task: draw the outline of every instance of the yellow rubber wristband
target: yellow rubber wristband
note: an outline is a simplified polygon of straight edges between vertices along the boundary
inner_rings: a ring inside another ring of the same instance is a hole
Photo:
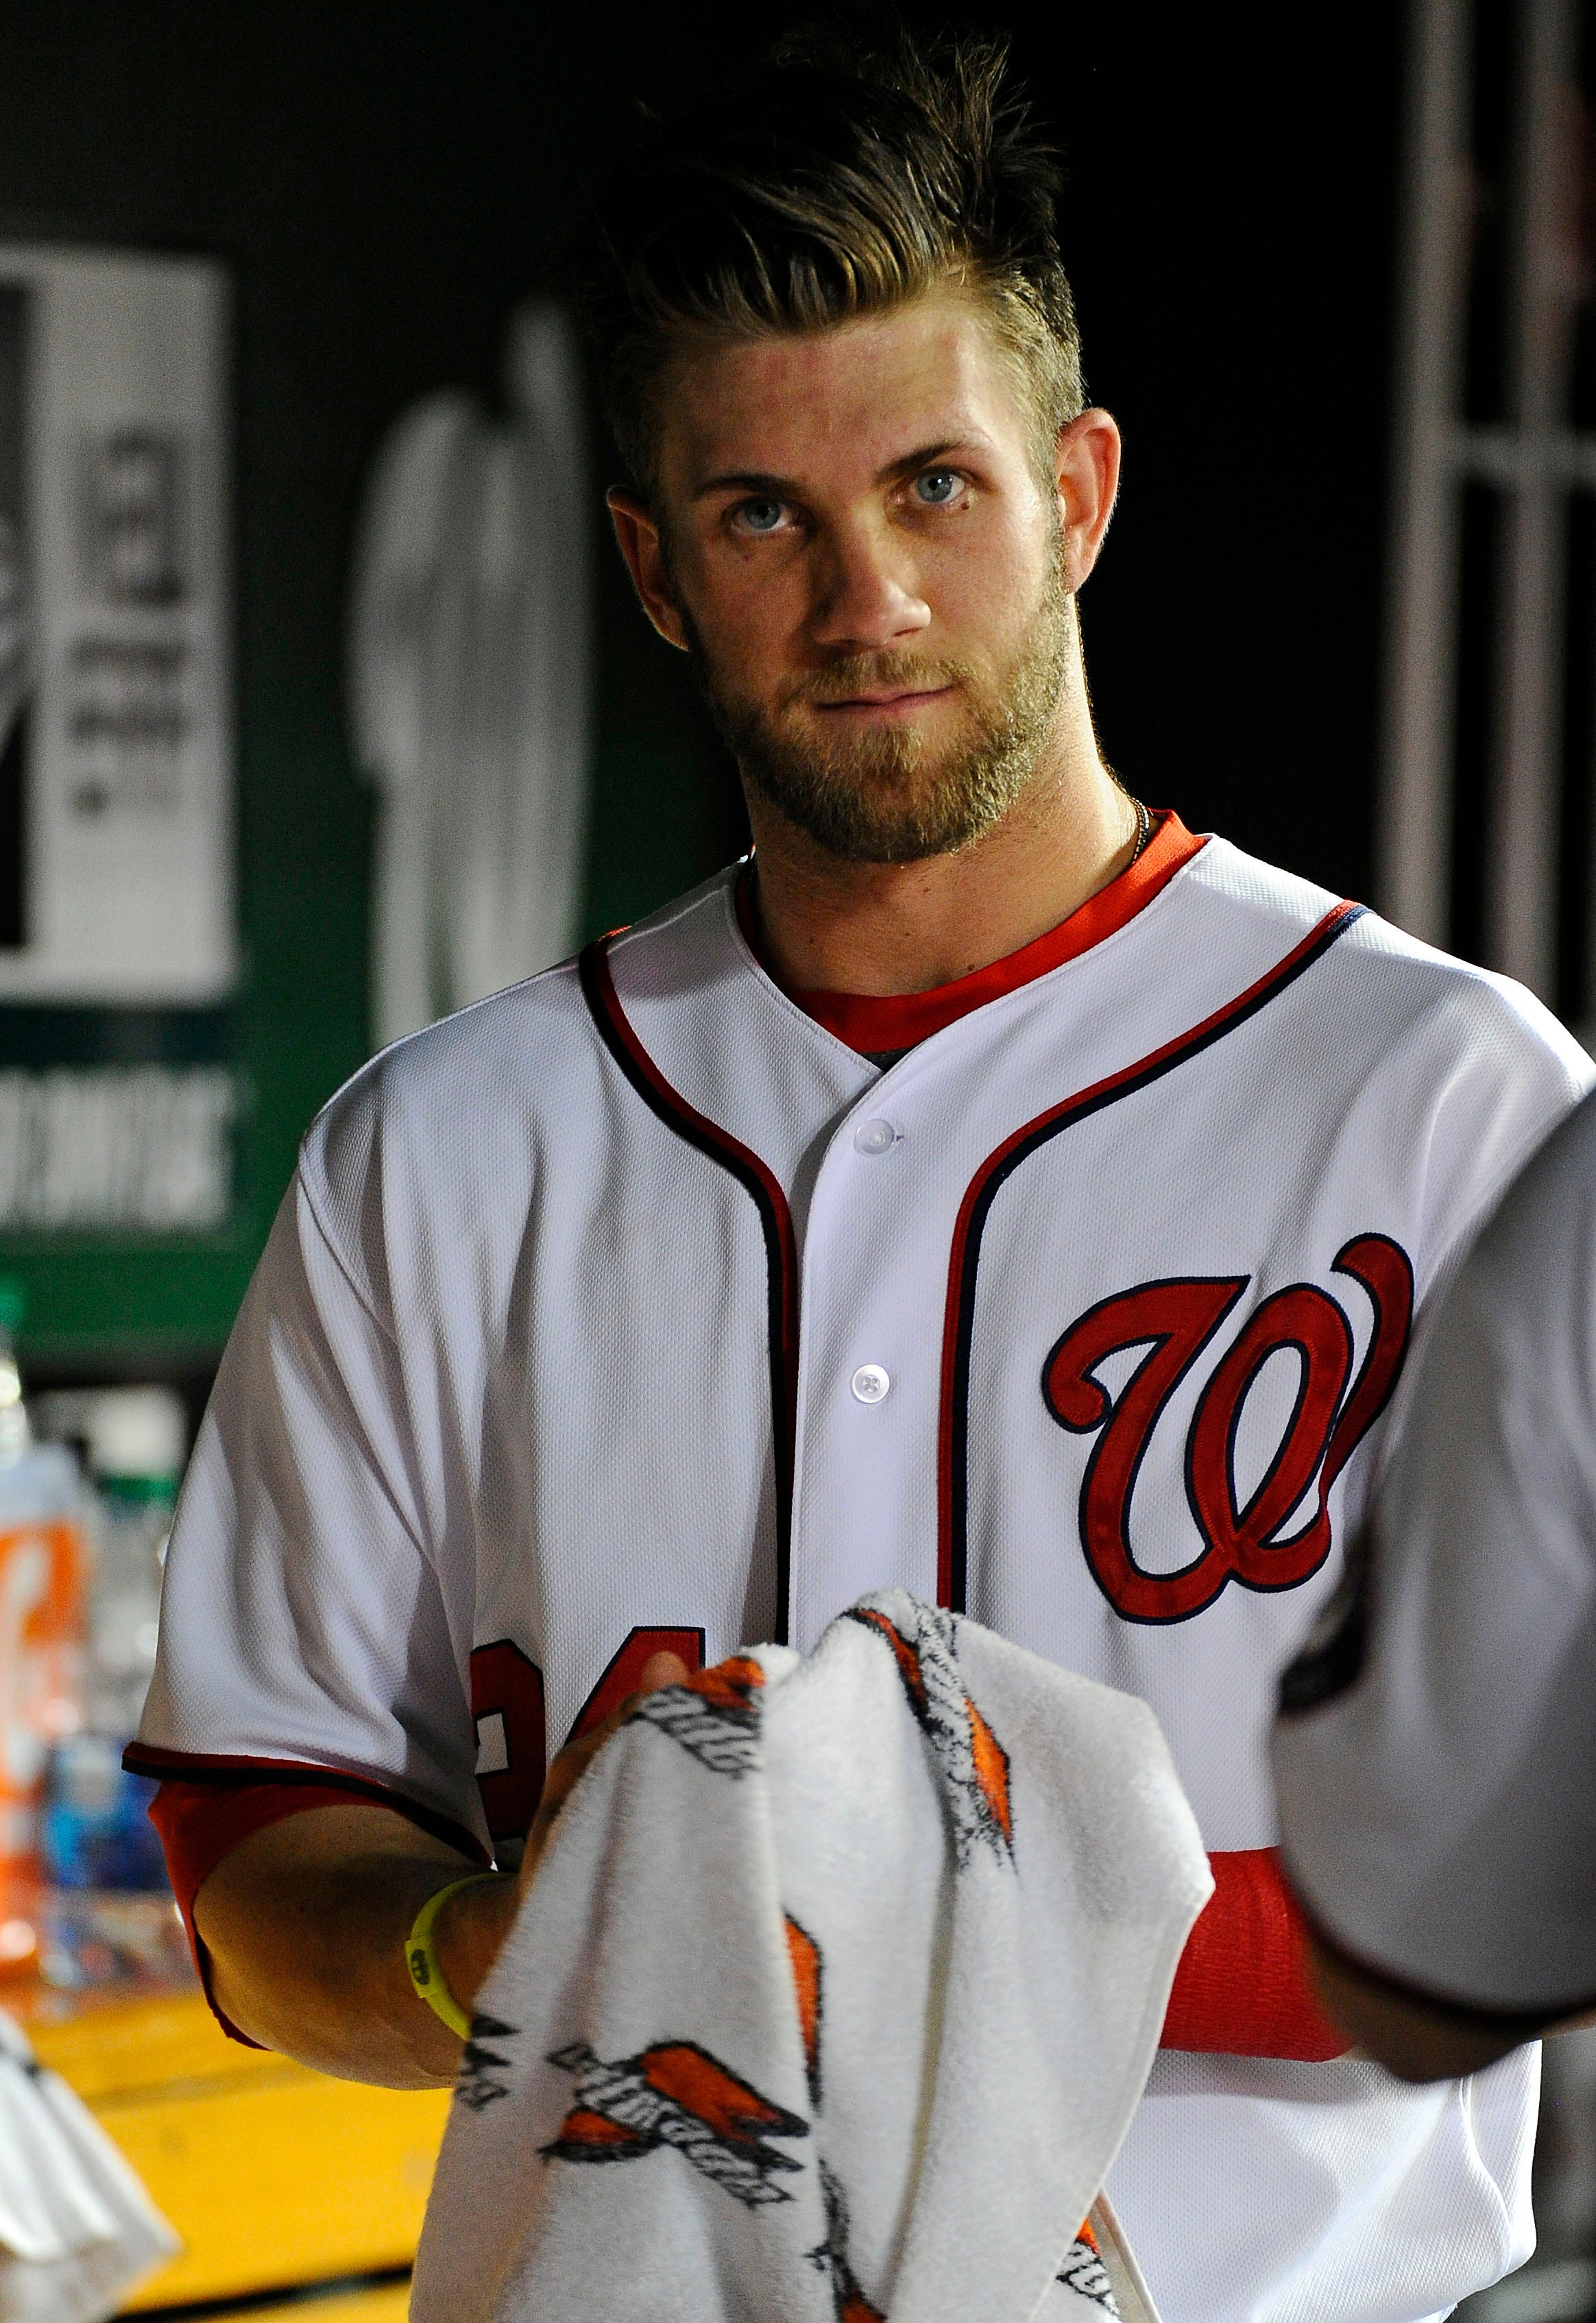
[[[420,1908],[405,1943],[406,1963],[413,1988],[451,2030],[464,2040],[471,2035],[471,2021],[450,1990],[436,1952],[434,1936],[436,1922],[444,1905],[460,1891],[476,1885],[513,1878],[512,1873],[485,1871],[465,1876],[436,1891]]]

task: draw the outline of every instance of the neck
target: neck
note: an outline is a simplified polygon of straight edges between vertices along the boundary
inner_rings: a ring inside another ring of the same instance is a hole
[[[1045,752],[1031,781],[999,823],[959,851],[905,864],[858,863],[832,857],[750,786],[748,808],[757,850],[757,893],[762,940],[774,973],[790,992],[832,990],[884,997],[929,990],[984,968],[1051,930],[1119,874],[1134,857],[1137,819],[1133,805],[1103,766],[1093,730],[1079,657],[1066,682]]]

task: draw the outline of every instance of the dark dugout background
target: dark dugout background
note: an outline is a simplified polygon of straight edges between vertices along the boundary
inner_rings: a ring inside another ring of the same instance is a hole
[[[240,810],[245,978],[237,1040],[252,1096],[234,1230],[199,1247],[4,1246],[0,1262],[26,1281],[35,1375],[134,1366],[196,1375],[215,1357],[313,1110],[364,1057],[369,798],[349,760],[341,712],[344,566],[362,472],[387,424],[419,392],[454,382],[494,398],[506,313],[518,297],[557,288],[557,237],[637,96],[666,103],[727,53],[720,10],[600,0],[582,7],[321,1],[0,0],[0,234],[206,252],[232,267],[236,298]],[[1089,666],[1105,750],[1134,790],[1342,892],[1367,893],[1376,742],[1402,10],[1367,0],[1294,24],[1288,50],[1277,7],[1190,12],[1124,0],[1112,10],[1057,5],[1016,27],[1017,58],[1070,170],[1062,234],[1079,301],[1092,392],[1119,414],[1128,440],[1124,491],[1105,562],[1084,602]],[[738,799],[679,662],[647,633],[610,551],[601,558],[599,738],[588,910],[594,929],[634,917],[728,858],[742,843]],[[911,22],[1003,23],[989,11],[909,8]],[[782,19],[742,19],[737,46],[763,42]]]

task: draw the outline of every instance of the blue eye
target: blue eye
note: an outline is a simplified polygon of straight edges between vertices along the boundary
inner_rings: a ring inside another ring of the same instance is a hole
[[[949,470],[933,469],[923,473],[915,481],[914,490],[922,505],[945,506],[957,496],[962,481],[956,473]]]
[[[759,533],[769,533],[779,527],[784,512],[783,503],[773,499],[757,499],[743,502],[738,512],[739,520],[748,529]]]

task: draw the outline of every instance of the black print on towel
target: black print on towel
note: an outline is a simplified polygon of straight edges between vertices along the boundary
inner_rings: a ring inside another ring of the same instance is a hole
[[[500,2052],[503,2043],[518,2037],[518,2029],[483,2013],[472,2019],[471,2034],[463,2051],[455,2092],[458,2101],[476,2112],[509,2094],[511,2060]]]
[[[791,2200],[793,2196],[777,2182],[777,2173],[798,2172],[803,2164],[770,2145],[770,2138],[803,2138],[809,2130],[803,2119],[772,2104],[695,2043],[659,2043],[635,2057],[607,2064],[580,2041],[550,2055],[548,2063],[575,2075],[574,2101],[555,2139],[542,2150],[546,2158],[586,2164],[631,2161],[666,2145],[680,2153],[692,2166],[750,2208]]]
[[[883,1638],[893,1651],[908,1701],[930,1742],[942,1777],[954,1831],[957,1862],[963,1868],[978,1844],[986,1845],[999,1860],[1012,1860],[1014,1845],[1009,1757],[965,1688],[957,1654],[957,1617],[945,1611],[916,1602],[917,1631],[912,1638],[878,1605],[866,1600],[847,1616]]]
[[[1108,2276],[1089,2227],[1085,2227],[1072,2245],[1056,2279],[1069,2290],[1096,2305],[1107,2318],[1117,2318],[1120,2313]]]
[[[678,1685],[665,1687],[644,1698],[628,1723],[645,1722],[658,1727],[711,1771],[736,1779],[757,1769],[758,1762],[758,1692],[766,1678],[761,1666],[749,1657],[734,1656]]]
[[[832,2291],[837,2323],[887,2323],[885,2316],[862,2292],[852,2272],[848,2254],[850,2219],[846,2194],[839,2180],[822,2161],[819,2167],[827,2219],[827,2239],[820,2248],[809,2254],[812,2263],[828,2275]]]
[[[886,2323],[884,2315],[865,2295],[854,2276],[848,2254],[849,2213],[846,2192],[840,2181],[822,2161],[818,2165],[826,2213],[827,2240],[809,2255],[812,2263],[827,2274],[832,2291],[837,2323]],[[784,1928],[793,1975],[811,2100],[818,2114],[821,2101],[821,2054],[823,2015],[824,1965],[819,1944],[790,1914],[784,1914]]]

